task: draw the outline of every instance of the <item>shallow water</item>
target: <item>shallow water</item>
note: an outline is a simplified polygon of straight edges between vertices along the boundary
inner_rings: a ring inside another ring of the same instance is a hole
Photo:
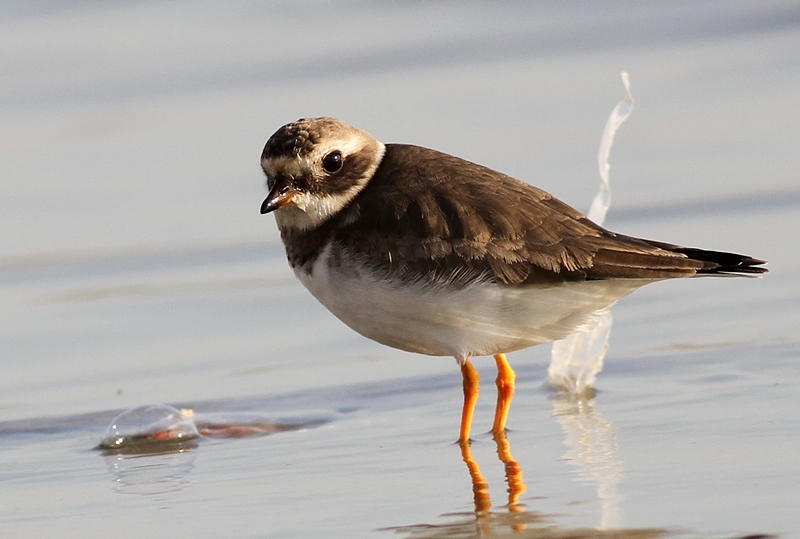
[[[681,532],[709,538],[769,533],[800,537],[800,338],[800,202],[796,150],[799,146],[800,6],[783,2],[701,2],[636,6],[613,2],[582,8],[559,4],[331,4],[127,3],[118,5],[9,2],[0,7],[0,229],[0,413],[0,527],[3,537],[59,536],[346,537],[597,536],[653,537]],[[451,359],[410,355],[363,340],[330,315],[295,281],[284,259],[272,218],[257,214],[264,192],[258,162],[261,143],[281,124],[301,116],[330,114],[365,128],[383,140],[415,142],[454,153],[530,181],[585,210],[596,188],[596,151],[604,120],[621,95],[619,70],[630,71],[636,104],[611,153],[612,206],[606,225],[621,232],[697,246],[739,251],[769,260],[771,273],[762,279],[699,279],[653,284],[615,306],[611,347],[593,399],[574,400],[546,388],[548,345],[510,355],[519,377],[502,463],[489,430],[494,406],[492,360],[475,360],[485,384],[476,414],[470,473],[456,440],[461,398],[460,374]],[[259,437],[205,439],[184,452],[142,456],[105,454],[94,448],[118,411],[149,403],[166,403],[203,413],[253,411],[298,427]],[[473,491],[476,465],[489,487]],[[508,509],[509,482],[522,505]]]

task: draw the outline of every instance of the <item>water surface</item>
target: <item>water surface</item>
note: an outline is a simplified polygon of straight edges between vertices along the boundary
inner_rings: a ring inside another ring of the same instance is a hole
[[[0,309],[0,525],[4,537],[354,537],[587,536],[599,533],[652,538],[679,532],[711,538],[763,533],[800,536],[800,469],[800,339],[800,202],[796,150],[800,145],[800,5],[783,2],[606,3],[590,6],[553,3],[302,3],[131,2],[114,4],[5,2],[0,17]],[[576,400],[553,392],[545,385],[549,346],[510,355],[519,377],[506,448],[487,435],[493,412],[493,361],[475,360],[485,384],[476,414],[470,472],[456,440],[460,409],[460,375],[452,359],[423,357],[385,348],[356,335],[319,306],[290,274],[271,218],[257,214],[264,192],[258,160],[262,144],[279,125],[302,116],[328,114],[365,128],[385,142],[412,142],[447,151],[530,181],[585,211],[596,189],[596,151],[605,118],[621,95],[619,71],[630,71],[637,107],[618,134],[611,158],[612,207],[605,224],[621,232],[690,245],[743,252],[769,260],[771,273],[763,279],[700,279],[659,283],[638,291],[615,306],[611,347],[593,399]],[[104,454],[94,449],[108,424],[122,409],[161,402],[205,412],[255,411],[301,427],[259,437],[206,439],[184,452],[142,456]],[[509,476],[521,505],[507,508]],[[488,486],[474,493],[475,465]]]

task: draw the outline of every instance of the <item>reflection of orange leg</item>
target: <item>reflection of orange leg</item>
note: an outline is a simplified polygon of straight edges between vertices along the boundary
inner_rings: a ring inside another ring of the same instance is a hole
[[[491,503],[488,488],[488,484],[481,473],[477,462],[472,458],[470,443],[460,443],[462,457],[468,468],[472,483],[473,488],[475,509],[476,513],[486,513],[491,507]]]
[[[463,381],[464,403],[463,407],[459,440],[460,445],[469,444],[471,427],[475,406],[478,398],[479,390],[479,375],[471,363],[467,359],[461,367]]]
[[[509,510],[513,512],[517,512],[521,510],[518,506],[519,496],[526,491],[527,487],[524,481],[521,467],[511,454],[510,449],[510,445],[506,437],[505,433],[495,433],[494,438],[497,444],[497,452],[500,459],[505,464],[505,474],[508,487],[508,492],[509,496],[508,501]]]
[[[505,426],[515,389],[515,373],[509,364],[506,359],[505,354],[497,354],[494,356],[498,370],[498,374],[496,382],[498,392],[495,416],[492,431],[495,436],[501,433],[505,433]]]

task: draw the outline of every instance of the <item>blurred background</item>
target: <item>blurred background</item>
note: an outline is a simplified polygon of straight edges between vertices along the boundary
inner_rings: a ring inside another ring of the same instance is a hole
[[[799,134],[797,30],[800,20],[797,3],[777,1],[563,4],[559,2],[179,2],[135,1],[110,3],[86,1],[32,2],[9,0],[0,7],[0,114],[0,189],[0,253],[4,262],[33,255],[270,240],[276,238],[274,224],[257,213],[263,186],[258,160],[263,142],[281,125],[302,116],[330,115],[366,129],[382,141],[417,143],[476,161],[545,188],[585,211],[595,188],[597,142],[609,110],[621,94],[619,71],[630,71],[637,112],[619,136],[612,163],[616,209],[658,205],[665,201],[691,201],[718,195],[798,188],[795,151]]]

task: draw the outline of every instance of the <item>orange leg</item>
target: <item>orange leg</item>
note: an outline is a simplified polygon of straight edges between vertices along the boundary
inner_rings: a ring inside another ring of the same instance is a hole
[[[498,374],[496,382],[498,392],[497,397],[497,402],[494,421],[492,430],[493,434],[497,435],[501,433],[505,433],[505,427],[508,415],[515,390],[515,373],[507,361],[505,354],[497,354],[494,356],[498,370]]]
[[[471,427],[475,407],[479,393],[479,375],[468,359],[461,367],[463,381],[464,403],[463,407],[459,440],[458,441],[460,445],[469,444]]]

